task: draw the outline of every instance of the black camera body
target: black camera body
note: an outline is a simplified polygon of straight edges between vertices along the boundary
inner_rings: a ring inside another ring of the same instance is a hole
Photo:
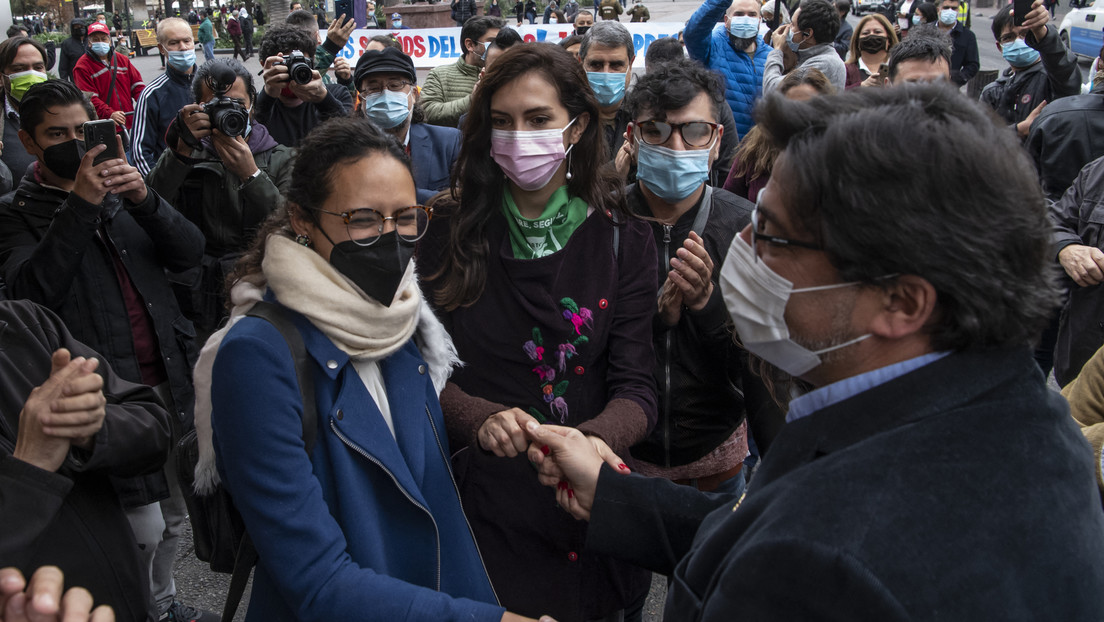
[[[291,80],[301,85],[305,85],[311,82],[313,78],[313,67],[311,62],[300,50],[295,50],[285,56],[283,62],[286,66]]]
[[[203,112],[209,116],[212,127],[219,130],[223,134],[231,137],[242,136],[248,126],[249,114],[248,110],[237,101],[222,94],[217,94],[213,100],[203,105]]]

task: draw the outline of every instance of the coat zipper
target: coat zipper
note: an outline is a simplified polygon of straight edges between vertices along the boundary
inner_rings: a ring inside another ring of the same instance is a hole
[[[436,590],[441,591],[441,553],[439,528],[431,512],[424,506],[412,497],[407,490],[400,485],[393,473],[382,464],[379,460],[372,456],[366,451],[354,443],[338,430],[332,416],[330,422],[331,430],[349,447],[384,471],[391,479],[396,486],[411,503],[425,512],[430,519],[435,529],[435,538],[437,562],[435,575],[436,579]]]
[[[457,500],[461,508],[461,514],[472,538],[473,543],[475,544],[477,553],[485,574],[488,578],[488,582],[491,588],[497,602],[499,602],[497,594],[489,579],[489,573],[486,568],[477,540],[464,511],[459,489],[451,468],[451,460],[443,448],[438,431],[434,422],[428,404],[424,408],[428,418],[441,456],[445,464],[450,480],[453,485]]]
[[[664,466],[670,468],[671,419],[670,414],[671,390],[671,368],[672,330],[668,329],[665,334],[664,371],[663,429]],[[668,264],[664,266],[664,272],[668,271],[670,258],[669,251],[673,226],[664,224],[664,252],[663,256]]]

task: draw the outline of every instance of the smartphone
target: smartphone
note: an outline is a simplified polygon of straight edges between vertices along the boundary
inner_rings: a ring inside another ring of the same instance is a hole
[[[95,157],[93,163],[97,165],[108,160],[121,158],[116,137],[116,123],[110,119],[85,122],[84,127],[84,140],[87,151],[98,145],[106,145],[107,149]]]
[[[1022,25],[1026,16],[1032,9],[1033,0],[1014,0],[1013,14],[1014,20],[1013,24],[1018,27]]]

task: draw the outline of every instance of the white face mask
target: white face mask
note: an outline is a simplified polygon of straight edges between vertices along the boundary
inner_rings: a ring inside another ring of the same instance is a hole
[[[820,355],[852,345],[870,337],[866,334],[833,346],[814,351],[808,349],[792,340],[784,318],[785,309],[791,294],[855,286],[857,282],[840,283],[822,286],[794,289],[793,284],[773,271],[763,261],[756,261],[755,252],[741,236],[737,235],[730,246],[720,277],[721,292],[727,309],[731,316],[736,330],[745,349],[792,376],[799,377],[821,364]]]

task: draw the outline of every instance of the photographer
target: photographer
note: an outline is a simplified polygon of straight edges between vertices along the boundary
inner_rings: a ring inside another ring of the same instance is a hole
[[[313,128],[329,118],[344,116],[352,109],[352,99],[347,88],[340,85],[325,85],[319,72],[314,68],[311,53],[315,48],[311,36],[297,27],[287,24],[276,24],[267,31],[261,43],[259,52],[263,62],[264,89],[257,96],[254,118],[267,126],[272,136],[279,143],[293,148]]]
[[[191,85],[195,103],[184,106],[167,132],[171,149],[166,149],[148,176],[147,183],[204,233],[206,242],[202,266],[188,271],[186,296],[178,295],[185,314],[195,323],[201,339],[215,329],[223,314],[222,284],[225,276],[262,222],[276,206],[290,179],[293,150],[277,143],[262,123],[247,124],[242,135],[228,135],[236,132],[233,122],[246,118],[257,97],[252,75],[241,63],[233,59],[217,59],[198,67]]]

